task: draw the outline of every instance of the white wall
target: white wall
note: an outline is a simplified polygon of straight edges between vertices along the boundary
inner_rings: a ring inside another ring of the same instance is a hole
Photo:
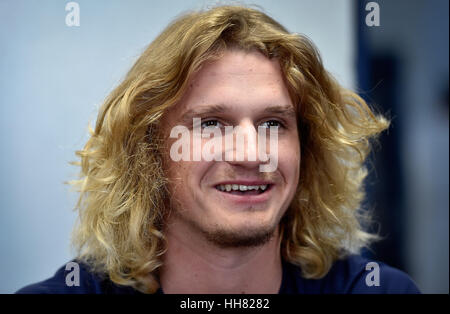
[[[87,121],[95,122],[98,107],[143,50],[171,20],[183,10],[199,8],[209,1],[120,1],[116,0],[100,1],[79,0],[81,27],[66,27],[65,1],[1,0],[0,5],[0,206],[0,293],[11,293],[23,286],[52,276],[56,269],[66,263],[72,256],[69,250],[69,235],[76,216],[71,210],[76,203],[76,195],[62,182],[74,178],[79,170],[67,163],[75,159],[74,151],[82,147],[87,138]],[[243,1],[260,5],[292,32],[304,33],[316,43],[322,53],[325,65],[345,86],[352,87],[354,83],[353,51],[354,47],[353,3],[349,1],[321,0],[291,1]]]

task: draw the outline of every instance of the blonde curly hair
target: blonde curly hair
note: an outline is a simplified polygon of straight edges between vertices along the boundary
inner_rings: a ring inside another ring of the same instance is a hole
[[[305,278],[320,278],[326,274],[335,260],[368,245],[377,236],[363,231],[361,204],[365,196],[363,182],[368,172],[364,163],[378,134],[389,126],[389,121],[372,110],[358,95],[341,87],[323,67],[318,51],[305,36],[289,32],[280,24],[261,11],[242,6],[219,6],[204,10],[186,13],[176,19],[148,46],[121,83],[106,99],[100,110],[94,130],[90,129],[91,136],[82,150],[76,152],[82,161],[73,163],[81,166],[80,178],[69,183],[78,187],[80,194],[76,207],[79,213],[73,236],[73,244],[77,252],[77,258],[91,266],[93,271],[105,274],[115,283],[130,286],[142,292],[153,293],[159,287],[158,274],[165,248],[164,236],[162,229],[165,214],[169,209],[166,201],[169,196],[166,177],[162,169],[161,149],[163,145],[159,125],[160,117],[181,98],[192,75],[198,71],[204,62],[219,58],[225,49],[236,48],[246,51],[256,49],[269,58],[276,58],[279,62],[291,97],[298,110],[298,125],[301,147],[300,179],[296,195],[280,223],[282,256],[287,261],[300,266]]]

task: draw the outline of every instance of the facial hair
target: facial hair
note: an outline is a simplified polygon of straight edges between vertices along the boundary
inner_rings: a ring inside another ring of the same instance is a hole
[[[201,230],[206,239],[211,243],[221,248],[235,248],[254,247],[261,246],[267,243],[275,234],[276,226],[268,228],[267,227],[256,230],[244,231],[236,231],[223,229],[209,230]]]

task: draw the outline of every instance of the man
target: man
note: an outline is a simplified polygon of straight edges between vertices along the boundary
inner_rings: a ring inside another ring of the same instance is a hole
[[[81,194],[78,205],[80,221],[75,229],[74,242],[79,254],[69,268],[63,266],[51,279],[20,289],[20,293],[341,293],[418,293],[417,288],[407,275],[384,264],[364,259],[356,253],[377,236],[363,232],[360,208],[364,195],[362,183],[367,173],[363,163],[370,150],[369,140],[388,127],[389,122],[380,115],[375,115],[362,99],[341,87],[325,70],[313,45],[303,36],[288,33],[280,24],[259,11],[236,6],[221,6],[205,11],[187,14],[174,21],[147,49],[132,68],[123,82],[108,97],[100,111],[96,126],[83,150],[79,151],[82,179],[73,183],[79,185]],[[73,272],[79,264],[79,273]]]

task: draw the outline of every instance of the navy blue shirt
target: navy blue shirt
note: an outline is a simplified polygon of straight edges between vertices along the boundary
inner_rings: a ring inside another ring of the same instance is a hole
[[[379,267],[377,271],[372,267],[365,268],[367,264],[374,261],[364,258],[358,255],[353,255],[341,260],[336,261],[326,276],[320,279],[306,279],[301,276],[300,268],[283,260],[283,273],[282,282],[278,294],[414,294],[420,292],[412,280],[406,273],[380,262],[376,262]],[[80,264],[80,275],[79,286],[67,286],[66,277],[73,269],[66,270],[64,266],[57,270],[54,276],[46,280],[25,287],[15,292],[22,294],[140,294],[140,292],[128,286],[120,286],[114,283],[105,276],[100,276],[89,271],[87,265]],[[164,293],[160,288],[156,293]],[[377,281],[377,273],[380,274]]]

